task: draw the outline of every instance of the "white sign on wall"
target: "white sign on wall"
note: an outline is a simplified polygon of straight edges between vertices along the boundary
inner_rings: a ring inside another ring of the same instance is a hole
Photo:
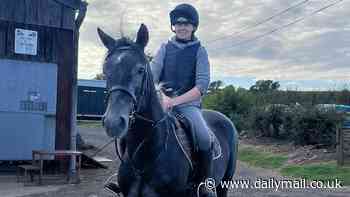
[[[32,55],[37,55],[37,50],[38,32],[36,31],[34,31],[22,29],[17,29],[16,27],[15,32],[15,53],[19,54]]]

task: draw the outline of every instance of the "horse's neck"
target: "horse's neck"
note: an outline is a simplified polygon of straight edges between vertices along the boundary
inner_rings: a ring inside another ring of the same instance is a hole
[[[161,105],[156,91],[155,92],[155,87],[152,79],[152,83],[149,83],[149,87],[147,87],[148,92],[147,93],[146,103],[144,103],[144,107],[139,115],[147,119],[152,120],[149,122],[144,120],[138,117],[135,122],[135,127],[131,138],[133,142],[130,146],[130,151],[133,155],[135,151],[137,151],[138,147],[141,143],[145,143],[141,146],[140,154],[136,153],[140,160],[147,158],[153,158],[159,151],[164,145],[166,136],[167,122],[163,121],[159,122],[156,127],[150,122],[156,123],[164,118],[166,114],[163,110]]]
[[[153,81],[153,76],[151,70],[149,66],[147,66],[147,72],[148,74],[146,78],[146,85],[147,83],[146,92],[146,103],[144,103],[143,116],[153,121],[154,122],[156,122],[162,119],[166,114],[163,109],[159,99],[158,96],[155,85]]]

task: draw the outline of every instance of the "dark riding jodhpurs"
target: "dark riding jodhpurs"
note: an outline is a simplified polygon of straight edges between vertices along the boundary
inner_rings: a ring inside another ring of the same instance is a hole
[[[211,147],[211,143],[210,136],[209,132],[210,130],[206,123],[206,122],[203,117],[201,110],[201,108],[196,106],[191,105],[187,105],[183,106],[179,105],[181,106],[176,106],[172,109],[177,113],[179,113],[183,115],[189,120],[190,120],[193,125],[197,144],[199,151],[209,151]]]

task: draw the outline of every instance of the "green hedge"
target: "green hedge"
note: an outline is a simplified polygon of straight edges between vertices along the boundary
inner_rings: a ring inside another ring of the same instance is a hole
[[[267,109],[261,108],[257,110],[252,115],[254,120],[253,125],[254,135],[257,136],[271,137],[281,139],[289,139],[299,145],[310,145],[319,144],[327,146],[335,145],[336,129],[337,125],[341,124],[343,120],[342,114],[337,113],[334,111],[319,110],[314,108],[290,107],[273,106]]]
[[[315,108],[310,104],[306,104],[293,98],[291,93],[287,91],[271,91],[263,93],[259,92],[254,92],[241,88],[236,88],[233,86],[227,86],[222,89],[216,89],[211,92],[204,98],[203,103],[204,107],[222,112],[233,121],[239,133],[245,131],[252,136],[259,136],[271,137],[281,139],[289,139],[297,144],[305,145],[314,144],[320,144],[328,146],[335,145],[336,125],[343,121],[343,115],[330,110],[323,110]],[[305,97],[299,97],[300,101]],[[278,104],[273,104],[277,102]],[[301,105],[297,103],[302,103]]]

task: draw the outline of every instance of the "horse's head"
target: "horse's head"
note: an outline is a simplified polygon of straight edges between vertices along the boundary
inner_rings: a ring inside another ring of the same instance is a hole
[[[108,104],[104,116],[103,121],[107,134],[112,137],[121,137],[125,135],[128,129],[129,123],[129,114],[133,113],[140,105],[139,103],[144,93],[145,86],[148,69],[148,62],[144,53],[144,49],[148,42],[148,31],[146,26],[142,24],[138,32],[136,42],[134,42],[126,38],[121,38],[117,40],[114,39],[105,33],[100,29],[98,29],[98,33],[101,40],[108,50],[107,54],[104,60],[103,67],[103,72],[106,78],[108,93]]]

